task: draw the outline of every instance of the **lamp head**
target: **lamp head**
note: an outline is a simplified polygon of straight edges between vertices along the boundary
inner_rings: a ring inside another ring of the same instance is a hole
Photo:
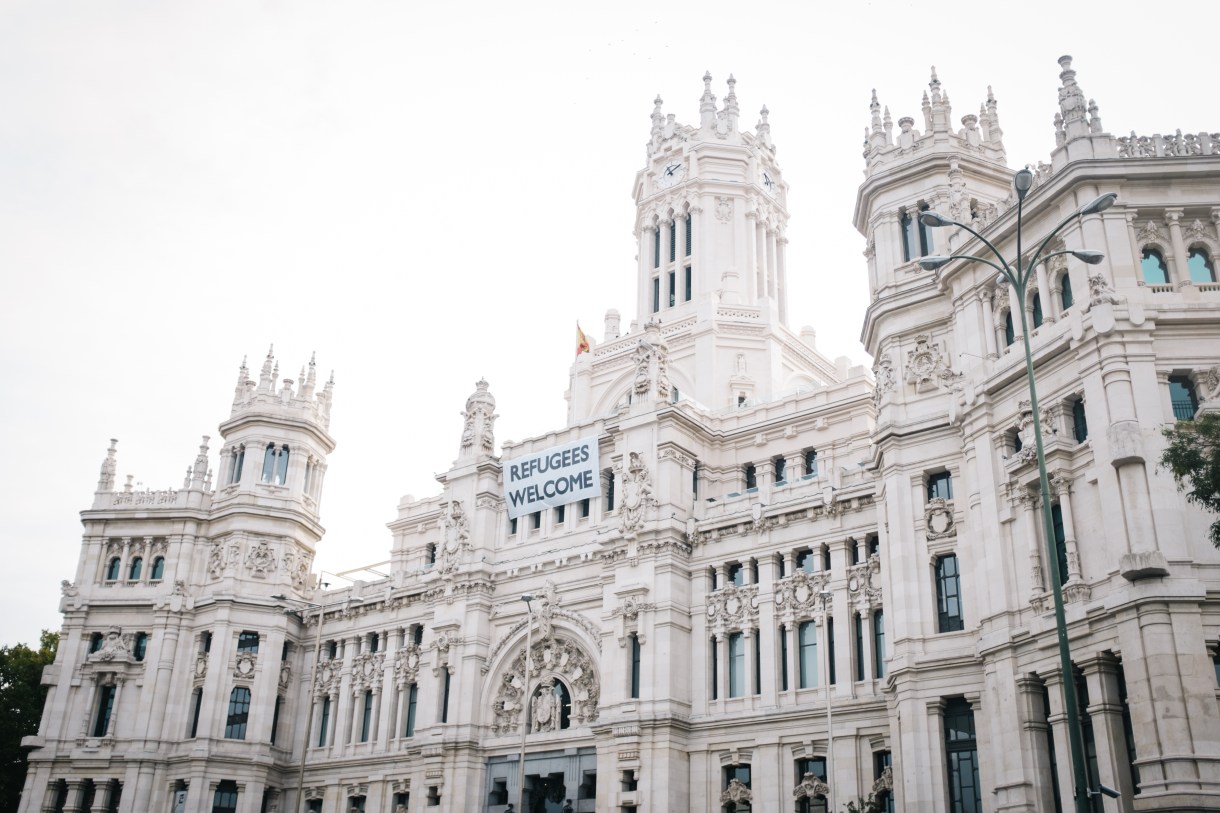
[[[1023,200],[1026,195],[1033,185],[1035,177],[1033,172],[1027,168],[1023,168],[1014,174],[1014,187],[1017,193],[1019,200]]]
[[[953,221],[936,212],[928,210],[920,213],[919,220],[923,225],[931,227],[940,227],[954,225]]]
[[[925,270],[935,270],[950,262],[951,258],[937,255],[930,255],[922,258],[918,261],[919,265]]]
[[[1086,205],[1079,210],[1079,215],[1085,215],[1098,213],[1111,207],[1115,202],[1117,198],[1117,193],[1110,192],[1102,195]]]
[[[521,595],[520,600],[526,603],[527,607],[527,611],[532,611],[532,602],[534,598],[533,594],[528,593]]]
[[[1071,253],[1073,257],[1087,264],[1094,265],[1099,264],[1105,258],[1102,252],[1090,250],[1072,250]]]

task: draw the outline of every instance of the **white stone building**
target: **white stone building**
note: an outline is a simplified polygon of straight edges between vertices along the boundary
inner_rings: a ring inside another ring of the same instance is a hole
[[[505,811],[518,800],[518,755],[525,743],[526,811],[838,810],[874,790],[888,810],[1070,811],[1071,780],[1048,571],[1060,569],[1095,781],[1121,792],[1096,810],[1220,810],[1220,555],[1205,539],[1210,518],[1187,506],[1168,475],[1155,473],[1165,424],[1220,405],[1220,231],[1220,133],[1112,137],[1063,58],[1056,145],[1024,204],[1024,232],[1033,240],[1102,192],[1117,192],[1118,205],[1070,223],[1052,249],[1104,251],[1104,263],[1088,267],[1064,254],[1041,266],[1028,301],[1020,303],[989,266],[961,259],[924,271],[920,256],[984,252],[967,231],[920,226],[924,208],[970,224],[1009,255],[1015,253],[1015,199],[994,98],[954,127],[947,97],[933,74],[919,126],[874,104],[854,222],[864,237],[872,298],[861,334],[874,371],[830,360],[786,324],[786,193],[764,108],[753,132],[742,129],[733,78],[720,104],[706,75],[697,124],[682,125],[656,101],[646,159],[634,185],[639,256],[636,317],[625,332],[611,310],[601,339],[572,366],[567,426],[496,452],[494,399],[484,381],[468,399],[456,459],[434,497],[399,504],[384,579],[319,585],[312,571],[328,452],[332,385],[282,380],[270,353],[255,383],[243,363],[213,466],[206,437],[182,490],[149,493],[118,484],[112,443],[85,524],[79,567],[62,598],[64,628],[39,735],[27,739],[32,754],[22,811]],[[599,462],[597,496],[509,518],[503,479],[514,460],[590,438]],[[1028,312],[1053,488],[1057,562],[1045,558],[1017,308]]]

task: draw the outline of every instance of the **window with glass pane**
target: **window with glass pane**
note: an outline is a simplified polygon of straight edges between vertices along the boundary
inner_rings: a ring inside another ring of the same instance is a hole
[[[816,558],[812,550],[804,550],[797,553],[796,565],[798,570],[808,573],[814,572]]]
[[[362,718],[360,734],[360,742],[367,742],[371,734],[372,719],[374,700],[373,692],[367,689],[364,694],[363,703]]]
[[[743,634],[739,632],[729,634],[728,642],[729,648],[729,698],[744,696],[745,690],[745,668],[746,662],[745,643]]]
[[[1088,428],[1083,399],[1077,399],[1072,402],[1073,437],[1079,443],[1085,441],[1088,437]]]
[[[194,738],[197,736],[198,726],[202,702],[202,687],[195,688],[192,698],[192,718],[189,733],[189,738]]]
[[[321,710],[317,746],[322,748],[326,743],[330,714],[331,704],[330,696],[323,697]]]
[[[796,778],[802,782],[805,774],[811,774],[825,783],[827,773],[825,760],[822,756],[797,760],[795,767]],[[827,802],[824,796],[820,795],[813,799],[802,797],[799,801],[797,807],[798,813],[827,813]]]
[[[148,633],[144,632],[138,632],[135,638],[133,649],[133,656],[136,661],[143,661],[146,657],[148,638]]]
[[[1161,252],[1155,248],[1147,247],[1142,250],[1141,269],[1144,282],[1148,284],[1168,284],[1168,279],[1167,265]]]
[[[1056,555],[1060,584],[1066,583],[1069,577],[1068,568],[1068,560],[1066,544],[1066,538],[1063,520],[1061,505],[1056,502],[1051,509]]]
[[[788,668],[788,645],[789,629],[783,626],[779,626],[779,638],[780,662],[779,667],[781,682],[780,691],[788,691],[789,687]]]
[[[669,262],[674,262],[676,258],[676,221],[671,221],[669,225]]]
[[[1198,408],[1198,402],[1193,383],[1188,376],[1169,376],[1169,384],[1172,410],[1176,420],[1193,420]]]
[[[776,456],[773,461],[775,484],[781,484],[785,482],[786,478],[786,459],[782,456]]]
[[[98,692],[98,700],[93,729],[93,737],[105,737],[109,726],[116,692],[116,686],[101,686]]]
[[[1074,677],[1076,689],[1078,709],[1087,770],[1089,787],[1096,788],[1099,783],[1099,768],[1097,747],[1094,728],[1088,708],[1090,704],[1087,680],[1079,668],[1074,667]],[[1105,813],[1101,797],[1097,796],[1090,799],[1090,809],[1095,813]]]
[[[748,490],[757,488],[757,479],[755,466],[752,464],[747,464],[744,469],[745,488]]]
[[[226,780],[219,783],[216,787],[212,808],[212,813],[236,813],[238,798],[238,789],[236,783],[230,780]]]
[[[692,298],[693,285],[692,274],[692,269],[690,266],[686,266],[684,270],[684,301],[689,302]]]
[[[885,646],[884,615],[883,610],[876,610],[873,615],[874,661],[874,672],[877,679],[885,677]]]
[[[676,271],[670,271],[668,275],[668,306],[672,307],[676,305],[676,286],[677,282],[676,277]]]
[[[892,753],[888,750],[873,753],[874,771],[874,780],[880,779],[887,768],[892,768]],[[880,808],[879,813],[895,813],[895,804],[892,791],[883,789],[877,792],[874,800]]]
[[[865,680],[865,646],[863,616],[857,612],[854,616],[855,650],[855,681],[861,681]]]
[[[929,475],[927,483],[927,499],[930,501],[937,498],[948,500],[953,499],[952,490],[952,480],[950,472],[940,472]]]
[[[115,557],[110,560],[107,570],[106,579],[110,581],[114,581],[118,579],[121,571],[121,562],[119,558]]]
[[[944,734],[949,791],[949,810],[953,813],[983,813],[979,776],[977,749],[973,713],[965,698],[953,698],[946,701],[944,708]]]
[[[131,562],[128,577],[129,581],[134,581],[139,580],[142,572],[142,557],[135,557]]]
[[[965,628],[960,599],[960,580],[958,560],[954,553],[937,558],[936,563],[936,579],[938,610],[938,632],[960,631]]]
[[[712,637],[709,641],[710,663],[711,695],[711,699],[715,700],[718,699],[719,687],[719,653],[718,642],[716,638]]]
[[[250,707],[251,696],[250,689],[243,687],[237,687],[232,690],[226,720],[226,725],[224,737],[228,739],[245,739]]]
[[[1193,247],[1189,250],[1187,263],[1191,281],[1198,283],[1211,283],[1216,282],[1215,272],[1208,252],[1203,247]]]
[[[750,764],[726,766],[723,770],[723,781],[725,790],[729,787],[734,778],[747,788],[751,788],[751,775]],[[746,811],[751,810],[750,802],[738,802],[734,808],[733,803],[729,803],[724,809],[728,811]]]
[[[798,625],[798,646],[799,688],[810,688],[818,686],[817,646],[816,625],[814,621],[804,621]]]
[[[404,734],[405,737],[413,737],[415,730],[417,705],[418,701],[418,684],[412,683],[408,690],[407,702],[406,723]]]
[[[1040,295],[1041,294],[1035,293],[1032,302],[1032,307],[1033,325],[1035,328],[1040,327],[1043,323],[1044,318]]]
[[[259,633],[251,631],[244,631],[239,634],[237,648],[237,652],[257,653],[259,648]]]
[[[829,685],[835,685],[837,682],[837,672],[835,644],[835,625],[833,617],[827,617],[826,622],[827,650],[827,669],[828,673],[827,677]]]
[[[654,277],[652,281],[653,287],[653,305],[652,309],[654,313],[659,312],[660,308],[660,277]]]
[[[691,215],[687,213],[685,220],[685,228],[684,232],[685,236],[685,255],[689,257],[692,252],[692,222]],[[687,298],[689,301],[689,292]]]
[[[1074,303],[1070,276],[1066,272],[1061,279],[1061,305],[1063,310],[1069,309]]]
[[[659,267],[660,263],[661,237],[660,227],[658,225],[654,230],[654,268]]]
[[[150,577],[151,580],[162,580],[164,573],[164,557],[156,557],[153,562]]]
[[[919,256],[918,251],[919,242],[918,227],[915,219],[909,211],[904,211],[901,216],[900,223],[902,238],[903,257],[904,261],[910,261]]]
[[[637,700],[640,696],[640,678],[641,656],[641,646],[637,635],[633,634],[630,636],[631,644],[631,667],[630,690],[630,697]]]
[[[816,450],[810,449],[805,451],[804,456],[804,473],[806,477],[815,477],[818,473],[817,454]]]

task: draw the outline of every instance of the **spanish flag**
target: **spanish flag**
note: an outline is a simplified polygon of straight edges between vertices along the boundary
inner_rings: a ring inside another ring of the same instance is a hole
[[[576,330],[577,338],[576,355],[578,358],[581,353],[589,352],[590,346],[588,339],[577,322]]]

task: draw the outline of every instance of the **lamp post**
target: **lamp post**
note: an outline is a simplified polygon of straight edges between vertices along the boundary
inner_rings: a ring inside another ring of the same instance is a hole
[[[1027,286],[1038,265],[1055,256],[1069,254],[1087,264],[1097,264],[1105,257],[1101,252],[1085,250],[1058,251],[1042,256],[1044,250],[1059,231],[1076,218],[1100,212],[1112,206],[1118,195],[1108,192],[1081,207],[1057,225],[1042,241],[1027,263],[1022,252],[1022,226],[1023,202],[1034,181],[1034,174],[1027,168],[1015,172],[1014,187],[1017,194],[1016,259],[1011,266],[992,242],[970,226],[930,211],[920,214],[920,222],[929,227],[958,226],[980,240],[995,257],[995,261],[970,255],[928,256],[919,261],[924,270],[937,269],[955,259],[981,262],[995,268],[1013,287],[1020,305],[1020,321],[1033,427],[1048,567],[1050,572],[1062,676],[1063,699],[1067,720],[1074,784],[1073,796],[1077,813],[1088,813],[1091,795],[1097,792],[1089,788],[1086,776],[1083,740],[1063,603],[1061,581],[1056,550],[1048,480],[1027,318],[1024,305]]]
[[[520,722],[521,726],[521,739],[518,760],[518,776],[517,813],[524,813],[524,794],[526,743],[529,722],[528,717],[530,694],[531,657],[533,616],[532,607],[533,595],[528,593],[521,596],[521,600],[527,605],[527,635],[525,657],[525,672],[523,682],[522,698]]]
[[[320,646],[325,609],[348,604],[352,602],[361,603],[364,599],[360,597],[349,597],[342,602],[329,605],[318,604],[295,599],[280,594],[271,596],[274,600],[295,602],[303,604],[305,609],[318,610],[318,622],[315,636],[314,659],[307,696],[311,698],[317,681],[318,667],[320,660]],[[298,769],[295,809],[304,812],[303,786],[308,746],[312,731],[312,702],[307,707],[306,723]],[[299,610],[286,610],[286,612],[296,612],[300,614]]]
[[[821,601],[823,612],[823,624],[826,637],[825,653],[824,657],[825,669],[824,675],[826,692],[827,748],[826,770],[827,800],[827,811],[834,811],[833,794],[833,769],[832,686],[830,679],[830,660],[832,656],[830,649],[830,626],[831,620],[830,609],[833,593],[828,589],[823,589],[818,594]]]

